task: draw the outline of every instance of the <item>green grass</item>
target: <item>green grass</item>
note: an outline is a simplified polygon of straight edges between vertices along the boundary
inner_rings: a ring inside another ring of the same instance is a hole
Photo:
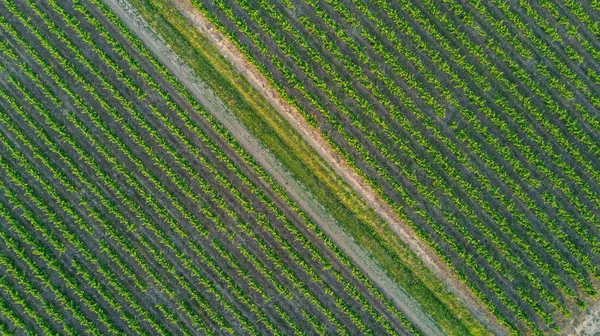
[[[311,193],[330,213],[345,231],[354,238],[393,279],[420,303],[446,333],[454,335],[477,334],[490,334],[446,287],[400,239],[374,211],[355,193],[266,100],[263,96],[246,81],[204,36],[195,29],[190,29],[190,25],[176,8],[166,0],[130,0],[142,17],[168,42],[171,47],[228,106],[242,122],[273,154],[292,174],[296,180],[303,184]]]

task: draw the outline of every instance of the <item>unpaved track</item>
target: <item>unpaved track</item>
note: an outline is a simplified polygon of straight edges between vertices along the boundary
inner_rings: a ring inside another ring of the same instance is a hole
[[[305,121],[299,111],[288,103],[281,99],[278,93],[270,87],[266,78],[252,65],[232,42],[215,28],[205,16],[194,8],[188,0],[172,0],[186,17],[225,57],[249,82],[255,89],[261,93],[294,128],[336,172],[339,176],[343,178],[376,212],[446,285],[451,292],[464,302],[467,307],[474,315],[478,319],[496,335],[503,335],[508,334],[506,330],[485,307],[481,301],[469,290],[427,244],[417,237],[415,231],[402,221],[390,206],[385,203],[373,188],[346,163],[344,159],[331,148],[316,129],[311,128]]]
[[[589,303],[589,305],[582,316],[576,317],[573,321],[572,325],[564,329],[563,331],[565,335],[589,336],[593,336],[600,335],[600,300],[594,300],[593,302]]]
[[[390,278],[385,273],[373,259],[340,228],[332,217],[292,175],[273,156],[243,125],[224,104],[167,45],[148,25],[126,0],[103,0],[145,44],[159,59],[195,96],[202,105],[221,122],[236,139],[279,184],[283,186],[290,195],[358,266],[390,297],[407,317],[413,323],[426,335],[443,335],[443,333],[421,306]],[[431,267],[438,274],[442,274],[455,293],[469,303],[476,316],[498,334],[502,333],[500,328],[491,323],[491,319],[479,308],[479,303],[464,293],[464,289],[457,286],[458,282],[430,250],[414,237],[413,231],[404,226],[391,209],[384,204],[370,187],[336,154],[327,145],[316,130],[309,128],[296,110],[278,98],[278,94],[269,88],[266,81],[242,56],[232,43],[228,42],[200,13],[193,9],[187,0],[175,0],[183,14],[218,48],[240,73],[244,75],[256,89],[264,95],[268,100],[315,149],[377,212]]]

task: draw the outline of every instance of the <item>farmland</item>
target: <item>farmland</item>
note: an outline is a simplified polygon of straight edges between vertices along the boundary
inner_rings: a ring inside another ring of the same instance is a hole
[[[194,0],[192,4],[230,39],[279,91],[280,95],[304,114],[305,122],[320,131],[324,139],[378,192],[380,197],[445,261],[510,332],[537,334],[559,332],[597,295],[600,257],[598,224],[600,180],[599,26],[600,8],[598,1],[407,1],[316,0],[298,1],[214,1]]]
[[[326,235],[283,189],[142,43],[102,1],[23,1],[1,0],[0,5],[0,330],[2,334],[186,335],[205,334],[416,334],[420,332],[406,317],[330,238]]]
[[[0,0],[0,334],[187,335],[239,334],[250,335],[404,335],[573,334],[598,320],[600,271],[600,1],[400,0]]]

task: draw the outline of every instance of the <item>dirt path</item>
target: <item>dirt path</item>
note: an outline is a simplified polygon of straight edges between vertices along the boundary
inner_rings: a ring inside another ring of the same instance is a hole
[[[595,300],[590,303],[588,307],[582,315],[574,318],[571,326],[565,328],[564,333],[566,335],[589,336],[593,336],[600,335],[600,300]]]
[[[225,57],[249,82],[256,89],[273,105],[276,109],[344,180],[354,189],[401,238],[429,267],[448,287],[451,292],[462,300],[473,314],[495,334],[502,335],[507,333],[504,327],[498,324],[495,318],[447,266],[426,243],[416,237],[414,230],[404,223],[393,210],[380,198],[375,190],[365,181],[328,145],[319,132],[306,124],[301,114],[292,106],[280,98],[277,92],[268,85],[268,81],[253,65],[246,61],[245,56],[198,11],[191,4],[188,0],[173,0],[180,10],[197,29],[212,42]]]
[[[194,75],[192,70],[172,51],[160,37],[156,35],[142,18],[135,11],[130,4],[123,0],[103,0],[125,22],[172,73],[193,93],[203,106],[221,122],[236,138],[239,142],[276,181],[283,186],[290,195],[345,252],[372,280],[378,284],[412,322],[427,335],[443,335],[443,333],[426,312],[374,262],[358,244],[340,228],[331,216],[312,196],[272,155],[243,125],[235,116],[211,90]]]

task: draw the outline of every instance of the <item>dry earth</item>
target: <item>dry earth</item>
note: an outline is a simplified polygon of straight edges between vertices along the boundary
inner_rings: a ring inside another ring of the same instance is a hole
[[[586,336],[600,336],[600,301],[595,301],[597,302],[592,303],[582,316],[573,321],[574,326],[571,330],[567,329],[566,333],[569,335]]]

